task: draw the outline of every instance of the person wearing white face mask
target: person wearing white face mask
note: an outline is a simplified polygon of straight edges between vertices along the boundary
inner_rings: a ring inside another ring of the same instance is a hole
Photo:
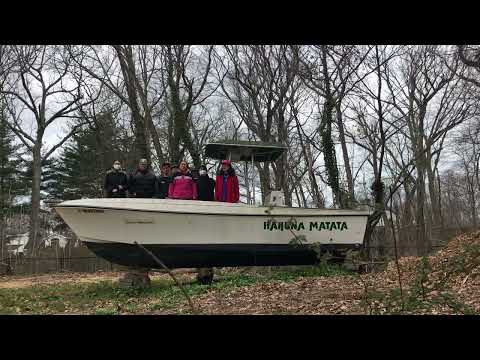
[[[113,164],[112,169],[109,170],[106,175],[104,185],[105,196],[109,198],[119,198],[126,197],[126,192],[128,188],[128,180],[127,175],[122,169],[120,161],[116,160]]]
[[[198,192],[198,200],[207,201],[215,201],[214,193],[215,185],[215,180],[214,180],[208,176],[206,165],[202,165],[199,169],[199,176],[196,180]]]

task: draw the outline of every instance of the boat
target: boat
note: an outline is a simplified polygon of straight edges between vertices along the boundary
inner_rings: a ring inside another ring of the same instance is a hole
[[[309,265],[319,262],[318,252],[306,245],[318,244],[322,251],[343,253],[349,249],[359,249],[362,245],[369,212],[360,210],[297,208],[284,206],[281,191],[271,191],[264,204],[256,205],[254,195],[250,204],[166,199],[105,198],[70,200],[58,204],[55,209],[80,240],[95,254],[113,263],[131,267],[159,268],[157,261],[141,247],[149,250],[169,268],[192,268],[252,266]],[[207,143],[205,150],[206,156],[221,160],[227,158],[233,161],[273,161],[285,151],[282,146],[261,143],[243,142]],[[298,245],[297,239],[303,239],[304,245]]]

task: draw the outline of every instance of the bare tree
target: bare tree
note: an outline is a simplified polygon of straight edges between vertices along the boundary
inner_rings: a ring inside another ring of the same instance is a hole
[[[365,150],[368,155],[366,159],[373,171],[374,178],[371,188],[373,196],[374,210],[368,221],[365,237],[366,243],[368,248],[371,235],[376,225],[382,216],[386,225],[388,223],[385,211],[385,185],[383,179],[384,160],[388,141],[398,131],[396,127],[392,125],[395,121],[391,112],[392,108],[385,101],[383,93],[384,80],[382,75],[390,65],[390,61],[397,55],[398,50],[394,48],[381,47],[376,44],[372,56],[366,59],[365,66],[375,79],[373,84],[367,82],[370,78],[360,79],[360,84],[354,91],[354,98],[349,107],[354,116],[347,116],[355,125],[351,127],[355,132],[345,131],[347,137],[351,139],[353,143]],[[401,180],[401,174],[398,174],[397,180]]]
[[[479,138],[480,132],[480,127],[477,121],[466,126],[460,131],[459,135],[455,140],[455,153],[458,157],[464,174],[464,185],[471,216],[471,225],[475,228],[477,228],[478,222],[478,214],[477,210],[478,206],[478,197],[480,190],[480,142]]]
[[[480,87],[480,47],[477,45],[474,46],[470,45],[458,45],[457,48],[458,55],[463,64],[470,70],[465,73],[456,74],[464,80],[475,85],[475,86]]]
[[[327,181],[334,194],[334,203],[344,208],[351,202],[355,200],[352,168],[345,137],[345,128],[343,118],[343,107],[342,102],[349,93],[369,72],[362,71],[362,64],[372,49],[372,47],[363,48],[358,46],[343,45],[339,46],[318,45],[307,48],[306,52],[302,55],[302,76],[304,83],[318,95],[318,100],[323,100],[321,111],[321,121],[318,128],[327,174]],[[333,125],[337,126],[347,181],[347,191],[341,188],[333,135]]]
[[[163,82],[162,47],[154,46],[147,46],[115,45],[111,47],[93,46],[69,47],[70,51],[81,52],[83,61],[78,63],[89,76],[98,81],[107,88],[125,104],[127,105],[130,111],[133,135],[135,140],[131,165],[141,157],[151,160],[150,142],[153,142],[158,161],[163,162],[165,156],[160,139],[153,121],[153,114],[155,107],[161,103],[165,93]]]
[[[226,46],[216,54],[219,66],[219,77],[223,79],[220,83],[224,95],[232,103],[243,122],[256,139],[266,142],[278,142],[284,145],[288,145],[290,133],[294,130],[293,122],[294,118],[289,108],[292,99],[299,86],[297,78],[299,59],[299,46]],[[271,187],[270,165],[275,175],[275,187],[284,191],[286,203],[290,205],[292,193],[288,181],[287,160],[288,154],[285,154],[273,164],[266,162],[262,165],[256,164],[259,171],[261,185],[262,201]]]
[[[428,218],[425,212],[427,201],[426,185],[429,185],[430,200],[432,204],[433,223],[440,223],[438,197],[436,192],[434,175],[445,136],[449,131],[472,115],[473,106],[470,88],[460,79],[455,77],[455,72],[450,69],[458,69],[458,62],[453,56],[448,56],[441,47],[433,46],[421,46],[408,48],[399,65],[400,76],[394,70],[384,74],[391,97],[388,101],[400,112],[400,118],[406,125],[399,130],[409,141],[411,148],[416,171],[415,189],[416,193],[416,212],[415,219],[417,248],[420,255],[425,254],[431,247],[430,239],[427,233],[426,222]]]
[[[135,84],[138,96],[142,105],[143,111],[143,117],[146,129],[146,140],[151,136],[159,164],[163,163],[166,159],[162,147],[160,138],[153,119],[153,115],[156,108],[164,98],[166,90],[163,82],[164,62],[162,55],[162,47],[156,46],[147,46],[143,45],[138,47],[137,55],[140,72],[139,76],[135,76]]]
[[[325,198],[320,190],[316,175],[316,168],[315,166],[316,158],[314,158],[312,147],[314,147],[312,138],[306,134],[304,128],[306,123],[302,123],[299,116],[299,110],[298,102],[292,101],[291,107],[292,115],[295,121],[295,127],[297,132],[298,140],[303,158],[306,165],[306,171],[308,175],[312,198],[314,205],[318,208],[325,208]],[[302,197],[298,199],[298,202],[303,204],[304,207],[307,207],[307,202],[301,185],[301,181],[303,174],[299,175],[297,175],[295,171],[292,175],[294,179],[294,183],[292,186],[297,193],[297,197]],[[298,192],[296,184],[300,185],[300,189]],[[321,154],[319,151],[317,157]],[[309,120],[308,116],[306,121]]]
[[[0,92],[6,97],[12,121],[9,126],[23,144],[30,152],[33,159],[33,170],[31,202],[32,206],[31,210],[28,248],[35,252],[39,227],[40,193],[40,186],[42,170],[41,163],[47,159],[84,125],[80,123],[70,126],[65,120],[69,118],[78,118],[78,111],[87,104],[82,93],[83,79],[83,73],[75,64],[71,54],[62,46],[13,46],[11,50],[15,64],[6,75],[4,85]],[[67,132],[59,138],[55,144],[49,148],[44,148],[43,143],[47,129],[54,127],[60,130],[60,124],[67,125]]]
[[[200,149],[195,146],[191,129],[192,121],[191,117],[193,107],[201,104],[212,95],[216,88],[211,89],[211,84],[209,80],[212,59],[213,45],[205,49],[206,53],[199,55],[194,52],[198,50],[190,46],[176,45],[166,45],[164,51],[164,58],[166,70],[165,80],[167,91],[167,107],[169,111],[168,137],[170,158],[174,163],[178,163],[182,158],[185,150],[187,150],[192,158],[195,166],[198,167],[201,165]],[[203,54],[205,56],[204,63],[201,62]],[[180,148],[184,144],[184,149]]]
[[[150,164],[151,162],[151,156],[149,144],[147,140],[149,138],[148,127],[144,118],[141,113],[138,93],[142,94],[142,91],[138,92],[139,83],[136,72],[134,59],[133,48],[131,45],[127,45],[123,46],[119,45],[112,45],[116,52],[122,73],[128,98],[128,103],[130,107],[132,115],[132,121],[134,125],[135,133],[135,147],[134,152],[138,158],[146,158]]]

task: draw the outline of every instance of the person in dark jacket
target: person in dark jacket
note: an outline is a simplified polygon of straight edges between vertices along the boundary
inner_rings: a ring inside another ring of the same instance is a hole
[[[169,162],[166,162],[162,164],[161,169],[161,174],[158,179],[158,187],[159,191],[158,194],[158,198],[163,199],[167,198],[168,194],[169,186],[173,180],[171,174],[171,166]]]
[[[122,169],[120,161],[116,160],[113,164],[112,168],[107,172],[105,177],[104,186],[105,196],[108,198],[122,198],[126,197],[126,192],[128,188],[128,180],[127,175]]]
[[[197,186],[197,193],[198,191],[197,199],[204,201],[215,201],[214,193],[215,185],[215,180],[209,177],[206,166],[202,165],[199,169],[199,175],[196,180]]]
[[[153,198],[157,191],[157,180],[156,176],[152,170],[148,168],[148,163],[146,159],[140,159],[138,167],[135,172],[130,175],[129,182],[129,191],[130,197],[139,198]]]
[[[172,166],[171,169],[171,177],[174,178],[178,172],[179,170],[178,166]]]
[[[190,169],[191,175],[192,175],[192,179],[197,183],[197,179],[198,180],[200,175],[199,174],[199,169]]]
[[[222,160],[222,167],[216,177],[215,196],[216,201],[235,203],[239,202],[239,188],[238,179],[233,168],[232,168],[230,160]]]
[[[202,165],[194,176],[194,180],[197,186],[197,200],[206,201],[214,201],[214,195],[215,181],[208,176],[206,165]],[[197,280],[200,284],[207,285],[211,284],[213,280],[214,274],[214,268],[197,268]]]

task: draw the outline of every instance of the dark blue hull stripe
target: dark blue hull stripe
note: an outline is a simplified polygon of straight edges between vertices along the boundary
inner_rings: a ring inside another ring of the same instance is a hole
[[[143,244],[144,247],[151,251],[170,268],[215,267],[260,266],[305,265],[312,265],[318,263],[318,257],[316,252],[310,249],[291,245],[271,244],[238,244],[176,245],[161,245],[157,244],[147,245]],[[137,245],[120,243],[105,243],[85,242],[86,246],[97,255],[113,263],[126,266],[152,268],[159,268],[158,264]],[[359,245],[326,245],[322,247],[322,251],[329,251],[338,256],[347,249],[357,249]]]

